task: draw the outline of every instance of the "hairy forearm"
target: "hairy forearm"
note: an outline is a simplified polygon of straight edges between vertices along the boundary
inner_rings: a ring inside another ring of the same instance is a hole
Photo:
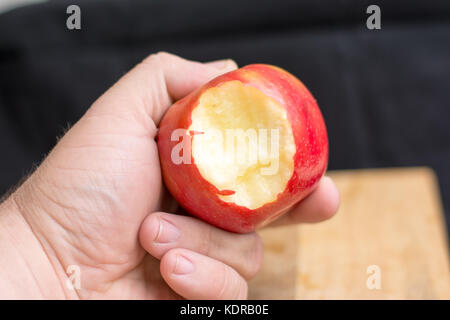
[[[0,204],[0,299],[56,299],[67,298],[67,291],[63,287],[61,280],[58,275],[42,245],[35,235],[30,225],[28,224],[14,198],[14,194]]]

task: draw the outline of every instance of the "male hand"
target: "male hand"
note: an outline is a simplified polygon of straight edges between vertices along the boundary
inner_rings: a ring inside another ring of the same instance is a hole
[[[247,297],[247,280],[256,274],[261,264],[263,250],[260,238],[256,233],[236,234],[221,230],[190,216],[177,215],[178,205],[163,188],[155,136],[160,119],[173,102],[185,96],[212,78],[236,68],[236,64],[230,60],[202,63],[188,61],[167,53],[158,53],[147,58],[127,74],[94,103],[86,113],[64,136],[34,173],[0,206],[0,248],[3,252],[0,258],[0,297],[5,298],[57,298],[108,299],[239,299]],[[331,179],[325,176],[313,193],[275,223],[280,224],[321,221],[331,217],[338,209],[339,195]],[[74,290],[68,287],[66,269],[72,265],[79,266],[81,273],[81,287]]]

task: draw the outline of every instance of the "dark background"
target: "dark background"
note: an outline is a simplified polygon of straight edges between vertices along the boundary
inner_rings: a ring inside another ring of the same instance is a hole
[[[76,122],[94,100],[131,68],[149,54],[163,50],[191,59],[205,61],[231,57],[240,65],[255,63],[268,63],[281,66],[300,78],[314,94],[323,112],[328,129],[330,144],[329,169],[346,169],[375,167],[430,166],[437,172],[449,226],[450,216],[450,0],[432,1],[295,0],[257,1],[166,0],[162,1],[87,0],[83,1],[56,1],[17,9],[0,15],[0,194],[4,193],[44,157],[67,126]],[[71,4],[79,4],[82,14],[82,30],[70,31],[66,28],[66,7]],[[371,3],[381,6],[382,30],[366,29],[366,9]]]

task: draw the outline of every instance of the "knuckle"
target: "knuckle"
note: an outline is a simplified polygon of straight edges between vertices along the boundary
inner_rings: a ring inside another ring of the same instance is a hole
[[[150,65],[154,64],[155,60],[157,60],[158,59],[157,54],[152,54],[144,58],[140,64],[141,65]]]
[[[144,59],[142,63],[145,64],[150,64],[163,62],[173,57],[173,55],[167,52],[163,51],[159,51],[159,52],[151,54]]]
[[[165,51],[160,51],[155,54],[155,56],[156,56],[162,59],[170,58],[174,56],[174,55],[169,53]]]

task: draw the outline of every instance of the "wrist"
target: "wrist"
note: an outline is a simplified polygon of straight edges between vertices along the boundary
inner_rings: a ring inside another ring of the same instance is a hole
[[[20,206],[16,200],[17,197],[21,197],[22,190],[20,188],[0,205],[0,250],[1,254],[0,265],[0,298],[7,299],[59,299],[70,298],[72,294],[64,287],[65,282],[61,279],[65,274],[61,267],[57,265],[49,253],[45,250],[44,245],[37,236],[31,225],[27,221],[26,217],[22,214]]]

